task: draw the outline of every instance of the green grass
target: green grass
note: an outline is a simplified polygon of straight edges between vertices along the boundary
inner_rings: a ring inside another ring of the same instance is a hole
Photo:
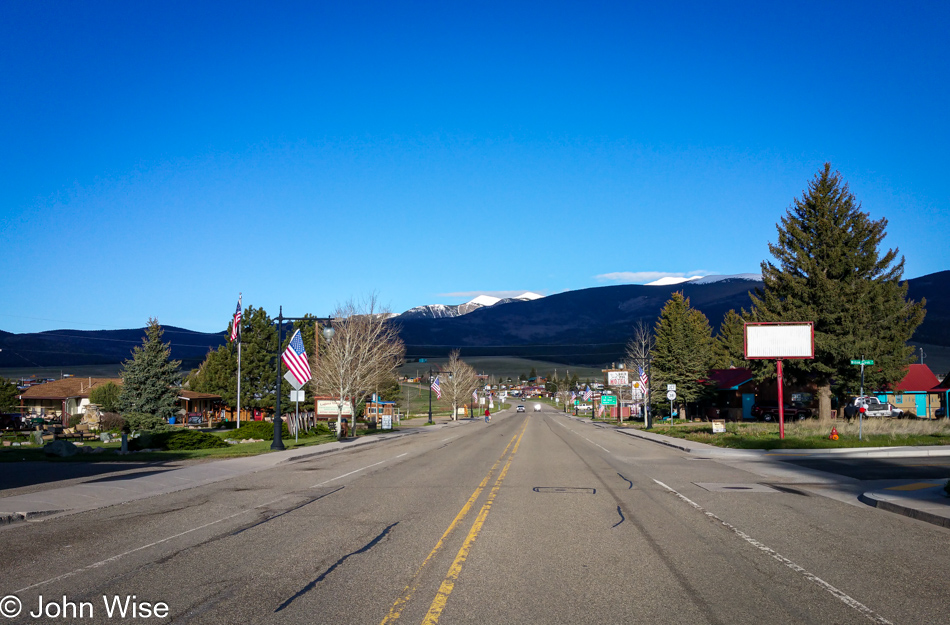
[[[672,427],[654,427],[651,431],[655,433],[726,448],[745,449],[821,449],[867,447],[950,445],[950,427],[940,424],[893,420],[868,420],[863,424],[862,438],[858,439],[858,424],[843,421],[823,423],[816,421],[786,424],[786,438],[779,438],[779,424],[753,423],[727,424],[725,433],[713,435],[711,424],[694,424]],[[832,427],[838,429],[839,439],[834,441],[829,438]]]
[[[103,444],[86,442],[85,447],[106,447],[107,453],[93,454],[82,453],[66,458],[51,457],[44,454],[41,447],[5,447],[0,450],[0,462],[42,461],[55,462],[154,462],[197,459],[222,459],[257,455],[270,452],[271,441],[230,445],[226,448],[170,451],[142,452],[120,455],[111,452],[118,451],[122,446],[118,443]],[[293,436],[283,438],[284,446],[288,449],[312,446],[337,441],[334,433],[316,436],[302,437],[295,443]],[[226,439],[230,432],[215,432],[214,434]]]

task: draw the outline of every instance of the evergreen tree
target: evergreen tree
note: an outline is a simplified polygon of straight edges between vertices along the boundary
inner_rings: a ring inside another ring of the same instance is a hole
[[[95,404],[104,412],[117,412],[122,388],[113,382],[110,381],[103,384],[100,384],[91,389],[89,393],[89,399],[90,403]]]
[[[744,356],[744,328],[745,320],[743,315],[748,315],[744,310],[742,316],[734,310],[729,310],[724,317],[713,344],[713,368],[724,369],[731,367],[743,367],[749,365]]]
[[[896,249],[880,254],[879,247],[885,236],[886,219],[872,220],[861,208],[840,175],[826,163],[800,199],[796,198],[778,226],[778,243],[768,247],[776,262],[762,261],[763,287],[752,298],[757,321],[814,322],[815,356],[814,360],[788,360],[785,367],[789,376],[800,381],[810,379],[818,385],[821,417],[830,417],[832,379],[836,382],[835,392],[840,396],[858,392],[860,368],[849,364],[852,358],[874,359],[876,365],[866,369],[865,389],[878,389],[897,383],[905,374],[907,365],[913,361],[913,348],[906,343],[925,316],[924,303],[907,301],[907,282],[900,283],[905,262]]]
[[[706,390],[706,386],[701,381],[706,377],[712,358],[712,346],[711,329],[705,316],[701,311],[691,308],[689,300],[680,292],[675,292],[663,308],[655,330],[655,344],[652,351],[652,374],[655,381],[652,385],[652,401],[665,401],[665,384],[676,384],[677,400],[683,405],[688,402],[697,401]]]
[[[156,319],[150,318],[143,344],[134,348],[132,359],[124,361],[122,374],[123,384],[118,403],[119,410],[124,413],[133,412],[154,415],[166,420],[177,413],[176,401],[178,394],[178,384],[180,380],[180,361],[170,360],[170,343],[162,343],[163,329]]]
[[[15,382],[0,378],[0,412],[14,412],[19,402],[18,396],[20,393]]]

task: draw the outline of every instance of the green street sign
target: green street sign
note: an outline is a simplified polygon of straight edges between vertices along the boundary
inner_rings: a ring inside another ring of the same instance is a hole
[[[850,362],[851,365],[866,365],[864,366],[872,365],[874,364],[874,360],[858,360],[852,359]]]
[[[613,395],[602,395],[601,400],[601,404],[604,406],[617,406],[617,397]]]

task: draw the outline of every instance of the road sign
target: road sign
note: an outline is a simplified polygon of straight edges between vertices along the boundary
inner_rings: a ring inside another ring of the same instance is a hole
[[[874,360],[858,360],[852,359],[850,362],[851,365],[862,365],[869,366],[874,364]]]
[[[617,397],[613,395],[602,395],[601,400],[601,404],[604,406],[617,406]]]
[[[676,397],[676,392],[672,390],[671,390],[667,392],[666,396],[668,400],[673,401]]]
[[[667,384],[667,391],[675,391],[676,389],[676,384]]]
[[[295,390],[301,389],[304,384],[299,382],[292,372],[288,371],[284,376],[285,380],[289,382]]]
[[[290,401],[295,402],[305,402],[305,391],[294,390],[290,392]]]

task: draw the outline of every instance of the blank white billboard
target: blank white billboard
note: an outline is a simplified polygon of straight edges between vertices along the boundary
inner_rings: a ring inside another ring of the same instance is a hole
[[[769,323],[745,325],[745,359],[807,359],[814,358],[813,325],[810,321],[806,323],[789,323],[775,324]]]

